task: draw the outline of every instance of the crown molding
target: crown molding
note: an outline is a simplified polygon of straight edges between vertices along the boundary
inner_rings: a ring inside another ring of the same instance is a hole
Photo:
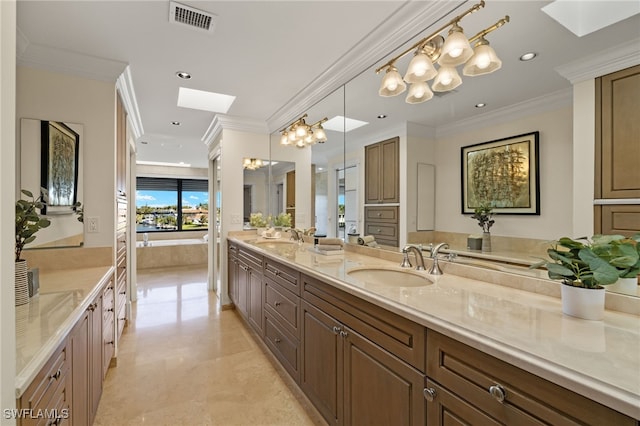
[[[438,21],[465,2],[461,0],[453,1],[407,1],[381,24],[372,31],[324,71],[306,87],[295,95],[266,120],[270,132],[275,131],[291,121],[338,88],[372,66],[372,63],[389,54]]]
[[[440,138],[478,129],[479,128],[502,124],[527,116],[552,110],[572,106],[573,102],[573,88],[568,88],[522,102],[500,108],[484,114],[480,114],[464,120],[459,120],[452,124],[440,126],[436,129],[436,138]]]
[[[129,65],[124,70],[116,80],[116,87],[119,92],[126,111],[127,112],[133,135],[136,140],[144,134],[144,131],[135,93]]]
[[[555,68],[560,75],[567,79],[573,84],[592,79],[640,64],[640,38],[636,38],[612,48],[607,49],[593,54],[581,59]]]
[[[269,134],[266,122],[258,120],[222,114],[216,114],[205,133],[201,139],[207,146],[211,146],[211,145],[225,129],[230,130],[242,131],[251,133],[264,134]]]

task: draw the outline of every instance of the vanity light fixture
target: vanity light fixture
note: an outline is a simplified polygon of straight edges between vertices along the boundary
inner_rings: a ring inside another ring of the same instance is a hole
[[[301,148],[312,145],[316,143],[322,143],[326,142],[327,138],[325,131],[322,125],[329,119],[326,117],[313,124],[308,124],[304,121],[308,116],[305,112],[305,114],[285,127],[281,132],[281,145],[287,145],[294,146]]]
[[[256,170],[264,166],[264,162],[260,159],[252,158],[244,158],[243,161],[243,169],[254,170]]]
[[[433,97],[433,91],[443,92],[452,90],[462,84],[462,80],[455,67],[465,64],[462,71],[465,76],[477,76],[491,73],[501,68],[502,63],[495,51],[484,36],[508,23],[510,19],[508,15],[498,21],[493,25],[481,31],[469,39],[465,36],[462,28],[459,24],[463,18],[485,6],[485,0],[480,2],[452,20],[428,36],[422,39],[377,69],[377,74],[385,70],[378,95],[386,97],[395,96],[404,92],[408,82],[411,86],[405,99],[407,103],[413,104],[425,102]],[[395,62],[414,51],[414,56],[410,62],[404,77],[400,75]],[[446,40],[440,33],[449,28]],[[430,88],[426,81],[436,78]],[[439,69],[434,68],[437,62]]]

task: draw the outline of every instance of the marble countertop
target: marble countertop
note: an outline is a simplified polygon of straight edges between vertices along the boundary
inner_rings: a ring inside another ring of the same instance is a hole
[[[105,266],[84,269],[64,270],[40,273],[40,286],[39,293],[30,299],[30,303],[16,307],[16,399],[21,396],[54,352],[64,340],[92,301],[99,293],[104,285],[111,277],[114,271],[113,266]]]
[[[323,280],[341,289],[476,348],[635,418],[640,418],[640,317],[607,310],[603,321],[588,321],[562,315],[561,302],[558,298],[449,274],[430,276],[421,271],[433,284],[416,287],[403,287],[399,285],[373,285],[357,280],[347,273],[352,269],[365,266],[379,267],[383,266],[398,267],[397,263],[348,251],[341,255],[327,256],[308,251],[310,244],[282,244],[259,241],[255,237],[237,236],[230,239],[278,260],[288,262],[307,274]]]

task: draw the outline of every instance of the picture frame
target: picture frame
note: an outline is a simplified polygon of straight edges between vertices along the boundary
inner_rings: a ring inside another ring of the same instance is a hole
[[[461,199],[462,214],[473,214],[475,208],[481,205],[492,205],[494,214],[540,215],[539,157],[539,131],[529,133],[523,134],[461,147]]]
[[[72,214],[75,210],[74,206],[77,200],[79,152],[80,135],[64,123],[56,121],[49,121],[41,120],[41,187],[48,191],[48,200],[41,214]]]

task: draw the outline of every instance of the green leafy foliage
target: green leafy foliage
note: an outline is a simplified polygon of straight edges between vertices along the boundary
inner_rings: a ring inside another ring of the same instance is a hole
[[[48,219],[40,217],[39,210],[45,206],[47,199],[47,194],[46,190],[42,189],[40,194],[36,199],[30,191],[24,190],[20,192],[31,200],[20,199],[16,201],[15,214],[15,261],[21,260],[21,254],[26,244],[33,242],[36,237],[35,235],[40,229],[48,227],[51,223]]]
[[[483,230],[483,232],[489,232],[490,228],[495,222],[492,218],[494,213],[493,212],[493,205],[483,203],[474,209],[474,213],[470,218],[477,220],[479,225]]]

